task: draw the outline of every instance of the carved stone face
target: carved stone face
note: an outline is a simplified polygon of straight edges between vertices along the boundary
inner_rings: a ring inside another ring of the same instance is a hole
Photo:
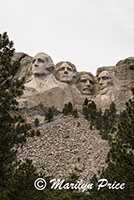
[[[94,77],[92,77],[87,73],[83,74],[81,74],[80,77],[79,87],[78,87],[82,94],[89,95],[93,94],[94,83],[93,78]]]
[[[69,64],[65,63],[62,63],[58,69],[56,73],[57,73],[56,77],[59,81],[68,83],[72,81],[74,73],[72,68]]]
[[[33,68],[33,74],[36,75],[50,75],[48,74],[52,73],[52,72],[54,68],[54,66],[53,66],[51,58],[46,54],[44,53],[39,53],[33,58],[32,62]]]
[[[110,89],[111,86],[113,86],[112,74],[110,72],[106,71],[102,71],[99,75],[98,77],[98,81],[100,86],[100,92],[102,95],[107,93]]]

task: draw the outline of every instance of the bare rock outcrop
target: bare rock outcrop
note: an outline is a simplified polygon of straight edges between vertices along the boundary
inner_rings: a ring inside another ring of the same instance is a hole
[[[26,54],[22,52],[18,52],[20,53],[15,53],[12,59],[14,61],[19,61],[21,66],[17,74],[17,78],[22,79],[20,78],[25,77],[26,81],[27,82],[31,76],[32,75],[31,68],[32,57],[27,54]]]
[[[102,67],[98,68],[97,71],[97,76],[99,88],[99,92],[97,96],[95,97],[95,101],[98,106],[104,110],[105,109],[112,103],[110,102],[115,102],[118,112],[122,111],[125,107],[125,102],[127,102],[129,98],[133,97],[132,96],[132,94],[131,90],[134,86],[134,58],[132,57],[120,61],[115,65],[117,66]]]
[[[104,110],[109,107],[112,102],[115,102],[118,112],[122,111],[125,107],[125,103],[132,95],[131,90],[134,85],[134,57],[127,58],[118,62],[116,66],[112,66],[102,67],[98,68],[96,76],[94,76],[89,72],[78,72],[75,65],[68,61],[64,61],[60,62],[55,65],[51,57],[44,53],[40,53],[36,54],[33,58],[25,53],[15,53],[13,60],[16,61],[20,61],[21,65],[20,71],[18,72],[17,77],[21,78],[24,76],[26,80],[24,94],[20,100],[19,98],[20,106],[21,108],[32,107],[37,106],[41,104],[45,107],[54,107],[61,112],[65,103],[72,102],[73,106],[79,109],[83,103],[85,98],[95,101],[98,107]]]
[[[134,86],[134,56],[120,61],[114,66],[98,67],[96,76],[94,76],[89,72],[78,72],[75,65],[68,61],[64,61],[60,62],[55,65],[51,57],[45,53],[39,53],[32,57],[24,53],[16,53],[13,58],[13,61],[20,61],[21,67],[17,75],[17,78],[21,78],[24,76],[26,80],[24,93],[22,97],[18,99],[21,112],[26,117],[28,121],[33,123],[36,118],[38,118],[40,122],[39,128],[41,132],[41,136],[39,137],[28,138],[27,142],[22,149],[20,147],[18,157],[23,160],[26,158],[33,159],[34,164],[38,170],[44,172],[48,176],[60,178],[68,178],[72,173],[76,173],[81,178],[86,181],[90,180],[94,173],[97,174],[97,171],[106,166],[105,160],[109,147],[108,143],[104,140],[103,141],[96,130],[90,130],[90,125],[79,112],[79,118],[76,119],[71,116],[64,116],[60,113],[66,103],[71,102],[74,108],[76,108],[80,111],[85,98],[95,101],[97,107],[103,110],[109,108],[110,104],[114,102],[118,111],[119,112],[123,110],[125,106],[125,102],[132,97],[131,90]],[[53,107],[56,114],[53,121],[48,124],[44,119],[45,109],[51,108],[49,107]]]

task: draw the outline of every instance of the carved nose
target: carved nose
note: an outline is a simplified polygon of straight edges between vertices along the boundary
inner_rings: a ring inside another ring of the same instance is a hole
[[[89,88],[90,84],[90,83],[87,79],[86,83],[86,87],[87,85]]]
[[[38,63],[37,60],[35,60],[34,65],[36,67],[38,67]]]
[[[66,70],[65,69],[64,74],[68,74],[68,71]]]
[[[102,86],[103,82],[102,79],[100,79],[99,84],[101,84]]]

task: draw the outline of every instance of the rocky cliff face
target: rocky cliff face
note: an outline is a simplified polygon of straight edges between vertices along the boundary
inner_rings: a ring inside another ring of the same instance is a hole
[[[84,119],[80,112],[85,98],[95,101],[98,108],[105,110],[113,102],[115,103],[118,111],[119,112],[124,109],[125,103],[131,96],[131,88],[134,87],[134,58],[132,57],[120,61],[114,66],[99,67],[95,77],[89,72],[78,72],[75,65],[68,61],[60,62],[55,65],[51,57],[44,53],[39,53],[33,58],[24,53],[15,53],[13,60],[16,61],[20,61],[21,65],[20,71],[18,72],[17,77],[18,78],[25,76],[26,80],[24,94],[18,101],[19,101],[20,110],[27,120],[29,122],[33,122],[37,117],[40,122],[39,130],[42,132],[40,137],[29,138],[24,148],[19,150],[18,157],[22,159],[28,158],[33,159],[35,165],[39,171],[43,171],[48,176],[67,178],[74,172],[82,179],[89,180],[93,174],[102,169],[105,165],[105,160],[109,147],[107,142],[101,139],[101,138],[96,130],[90,130],[89,126],[89,122]],[[59,113],[63,110],[64,104],[69,102],[72,102],[74,108],[79,109],[79,118],[75,119],[71,116],[66,116],[66,117]],[[48,123],[44,120],[45,109],[55,107],[56,116],[52,122]]]
[[[101,67],[97,69],[96,77],[89,72],[77,72],[76,66],[70,62],[66,61],[64,62],[60,62],[55,65],[51,57],[44,53],[39,53],[33,58],[24,53],[15,53],[13,60],[19,60],[21,64],[21,68],[18,74],[18,78],[25,77],[26,79],[24,95],[19,100],[21,108],[32,107],[37,106],[41,104],[45,107],[50,107],[54,106],[57,110],[62,111],[65,103],[72,102],[74,107],[79,108],[82,104],[85,98],[87,98],[95,101],[98,107],[105,109],[112,103],[110,102],[115,102],[116,106],[119,111],[123,110],[125,103],[131,96],[131,89],[134,85],[134,58],[132,57],[120,61],[114,66]]]

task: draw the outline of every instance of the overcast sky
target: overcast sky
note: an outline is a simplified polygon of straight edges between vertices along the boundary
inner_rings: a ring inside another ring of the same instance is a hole
[[[115,65],[120,60],[134,55],[134,0],[1,0],[0,5],[0,33],[7,31],[10,39],[14,41],[14,46],[17,52],[24,52],[32,56],[39,52],[45,52],[51,56],[55,64],[60,61],[70,61],[76,65],[78,71],[91,71],[95,76],[97,67]]]

